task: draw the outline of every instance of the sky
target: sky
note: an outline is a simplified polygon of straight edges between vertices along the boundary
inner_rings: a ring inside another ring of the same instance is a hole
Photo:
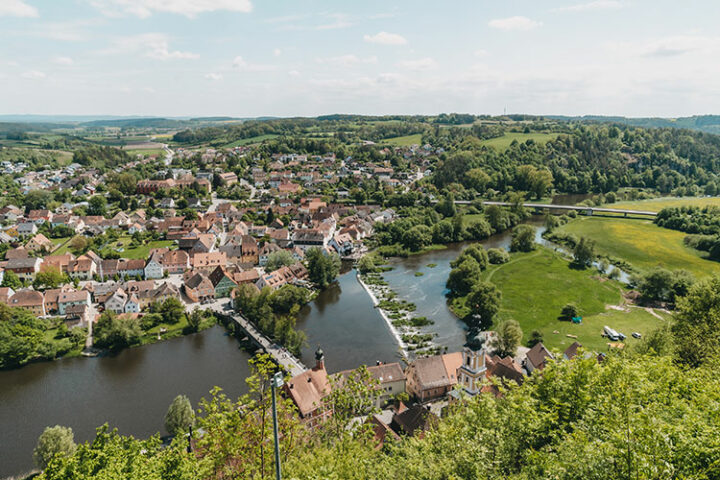
[[[503,113],[648,116],[673,117],[720,112],[720,2],[713,0],[407,0],[0,0],[0,114],[191,116],[312,116],[336,113],[371,114],[431,114],[451,112],[498,115]]]

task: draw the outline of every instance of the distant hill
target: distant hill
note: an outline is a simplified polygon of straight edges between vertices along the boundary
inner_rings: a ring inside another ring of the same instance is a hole
[[[605,116],[575,116],[577,117],[548,115],[547,118],[565,121],[595,122],[598,123],[613,123],[629,125],[647,128],[681,128],[707,132],[707,133],[720,134],[720,115],[700,115],[687,117],[671,118],[652,117],[640,118]]]

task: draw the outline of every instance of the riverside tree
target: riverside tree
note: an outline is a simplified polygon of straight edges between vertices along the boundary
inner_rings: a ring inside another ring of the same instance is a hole
[[[529,225],[519,225],[513,229],[510,250],[514,252],[528,252],[534,250],[535,246],[534,237],[535,239],[535,228]]]
[[[63,456],[70,456],[75,452],[76,446],[72,429],[67,427],[57,425],[53,427],[46,427],[38,439],[38,443],[33,452],[33,458],[37,466],[41,469],[45,469],[53,458],[58,455]]]
[[[573,249],[573,263],[578,266],[585,268],[589,267],[595,259],[594,247],[595,243],[591,240],[584,237],[581,237]]]
[[[325,288],[336,279],[340,271],[341,261],[338,255],[334,253],[325,254],[318,248],[310,248],[306,254],[306,258],[308,265],[308,273],[310,280],[321,288]]]
[[[190,401],[188,397],[184,395],[177,395],[174,399],[168,409],[164,418],[164,425],[167,432],[173,436],[186,431],[195,423],[195,414]]]
[[[494,317],[500,309],[502,294],[498,288],[492,283],[485,281],[479,281],[473,287],[467,299],[467,304],[470,308],[471,313],[479,318],[479,322],[473,324],[473,326],[487,326],[491,325]]]

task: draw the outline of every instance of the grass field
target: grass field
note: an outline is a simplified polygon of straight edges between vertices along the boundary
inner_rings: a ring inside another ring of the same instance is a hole
[[[532,330],[542,331],[546,346],[563,350],[577,339],[565,336],[569,334],[576,335],[579,342],[589,349],[600,351],[607,351],[607,340],[600,336],[603,326],[608,325],[628,335],[636,331],[644,334],[655,328],[661,320],[641,309],[633,308],[628,312],[607,309],[607,305],[618,305],[622,303],[621,286],[616,282],[600,279],[595,270],[577,270],[570,268],[569,262],[548,249],[540,248],[534,252],[513,254],[509,263],[492,266],[485,272],[484,277],[496,285],[502,292],[501,308],[494,323],[511,318],[519,321],[524,333],[523,344],[528,340]],[[569,303],[577,304],[583,317],[583,323],[578,325],[558,319],[563,306]],[[467,310],[462,299],[456,299],[453,306],[456,312],[462,316]]]
[[[108,245],[109,248],[116,250],[123,247],[124,251],[118,253],[123,257],[133,259],[146,259],[148,256],[151,249],[171,246],[174,242],[167,240],[151,241],[144,245],[142,245],[136,248],[128,248],[131,242],[131,237],[127,236],[122,236],[117,241]]]
[[[422,134],[414,134],[405,136],[395,137],[385,139],[380,142],[382,144],[386,144],[403,147],[401,146],[422,145]]]
[[[241,146],[248,145],[254,143],[259,143],[265,140],[269,140],[277,137],[280,135],[272,134],[264,135],[242,139],[233,142],[228,144],[224,145],[224,148],[232,148],[237,146]]]
[[[559,134],[549,133],[528,133],[510,132],[500,137],[485,140],[481,143],[484,145],[490,146],[498,150],[506,150],[512,142],[516,140],[521,143],[531,139],[538,143],[544,143],[552,139],[556,138]]]
[[[135,155],[139,154],[146,157],[155,155],[159,157],[164,157],[165,153],[164,149],[160,148],[155,148],[153,149],[130,149],[124,150],[130,155]]]
[[[642,271],[657,266],[672,269],[686,269],[698,277],[707,276],[720,271],[720,264],[703,258],[703,253],[682,244],[685,233],[659,227],[648,220],[636,220],[602,217],[580,217],[561,227],[558,231],[571,233],[578,237],[592,238],[596,243],[596,253],[618,258],[627,261],[637,269]]]
[[[613,204],[603,205],[609,208],[622,208],[652,211],[657,212],[668,207],[691,206],[706,206],[710,205],[720,207],[720,197],[664,197],[655,199],[634,201],[623,201]]]

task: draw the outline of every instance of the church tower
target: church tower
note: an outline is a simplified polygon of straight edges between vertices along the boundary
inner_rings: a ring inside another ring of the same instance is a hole
[[[481,333],[476,334],[478,335],[469,339],[463,350],[463,364],[458,370],[458,382],[465,390],[470,395],[478,395],[483,381],[486,377],[484,339]]]

